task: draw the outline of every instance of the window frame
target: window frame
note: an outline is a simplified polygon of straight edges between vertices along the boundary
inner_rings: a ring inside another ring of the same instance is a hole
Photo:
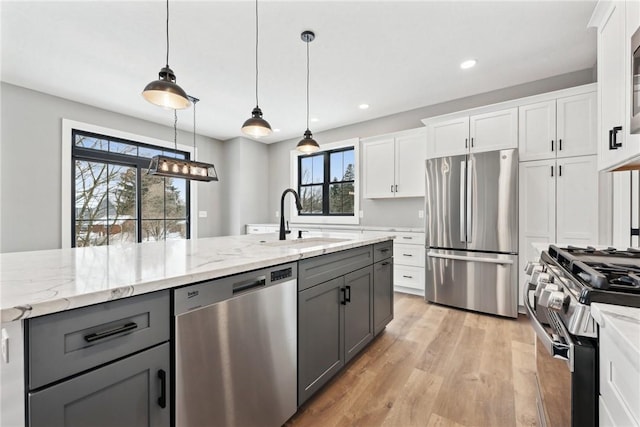
[[[298,184],[296,189],[302,197],[301,191],[302,187],[308,187],[322,185],[322,213],[299,213],[300,217],[324,216],[335,217],[341,216],[344,217],[350,217],[356,214],[355,209],[353,213],[331,213],[330,208],[330,189],[331,185],[340,184],[351,183],[355,186],[355,147],[349,146],[328,150],[323,150],[310,154],[298,156]],[[331,181],[331,155],[337,153],[347,151],[354,151],[354,180],[342,181]],[[301,164],[303,159],[316,157],[323,156],[323,179],[322,183],[301,184],[302,176]],[[354,193],[354,202],[355,200],[355,191]]]
[[[174,142],[167,141],[76,121],[62,118],[62,136],[61,140],[62,150],[62,187],[61,234],[62,248],[74,248],[75,234],[72,219],[75,219],[75,195],[73,190],[75,186],[75,159],[73,153],[75,143],[74,138],[74,131],[86,134],[92,134],[115,142],[134,143],[149,148],[165,150],[176,150]],[[189,194],[188,207],[188,228],[187,235],[191,238],[197,235],[197,186],[195,182],[187,180],[186,188]],[[194,158],[195,154],[193,146],[177,143],[177,150],[184,153],[190,158]],[[105,151],[105,153],[115,158],[124,160],[131,164],[139,157]],[[80,147],[80,149],[90,152],[95,150],[88,149]],[[137,180],[142,179],[138,175]],[[122,165],[125,163],[117,162]]]
[[[360,138],[349,139],[320,145],[320,151],[308,156],[293,149],[290,153],[290,186],[298,191],[300,188],[300,175],[299,166],[301,157],[311,157],[321,152],[329,153],[343,151],[352,147],[354,151],[354,178],[353,182],[354,190],[354,214],[305,214],[299,215],[292,198],[288,198],[284,201],[289,205],[285,209],[288,213],[290,223],[338,224],[348,225],[359,224],[360,220],[360,203],[359,166],[360,158],[359,154]],[[325,180],[323,184],[323,193],[324,187],[331,184],[326,177],[330,175],[326,172],[329,165],[326,161],[324,165],[325,170]],[[323,203],[329,203],[328,197],[323,197]]]

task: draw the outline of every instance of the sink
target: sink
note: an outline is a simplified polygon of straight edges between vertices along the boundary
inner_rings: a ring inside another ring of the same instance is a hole
[[[349,241],[350,239],[333,238],[325,237],[311,237],[307,238],[287,240],[281,240],[262,243],[266,246],[279,247],[287,247],[297,249],[331,244]]]

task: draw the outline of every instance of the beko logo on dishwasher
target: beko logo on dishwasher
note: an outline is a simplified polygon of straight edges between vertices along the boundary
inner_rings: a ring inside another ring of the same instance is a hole
[[[190,299],[199,295],[199,291],[195,290],[196,291],[188,291],[187,295],[187,299]]]

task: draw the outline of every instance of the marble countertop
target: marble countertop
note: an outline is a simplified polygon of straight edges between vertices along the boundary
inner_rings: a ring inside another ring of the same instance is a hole
[[[602,328],[609,328],[612,336],[616,342],[619,348],[631,351],[634,355],[634,357],[640,364],[640,308],[628,307],[599,303],[591,303],[591,315]]]
[[[301,229],[330,229],[334,230],[343,229],[346,231],[351,231],[351,230],[360,232],[365,231],[396,232],[415,232],[424,233],[425,229],[421,227],[403,227],[381,226],[346,225],[330,224],[318,224],[296,223],[290,222],[290,228]],[[252,226],[256,226],[279,227],[279,224],[269,223],[252,223],[247,225]]]
[[[0,318],[3,323],[62,311],[131,296],[184,285],[320,255],[390,240],[392,236],[354,233],[323,234],[322,237],[342,239],[331,243],[317,241],[318,245],[308,245],[316,237],[307,239],[306,245],[295,246],[279,245],[277,233],[259,234],[121,245],[11,253],[0,254]]]

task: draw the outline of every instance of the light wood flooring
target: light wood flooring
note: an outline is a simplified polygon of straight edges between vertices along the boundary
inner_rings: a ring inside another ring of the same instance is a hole
[[[380,335],[335,378],[300,408],[297,414],[286,423],[286,427],[311,426],[429,426],[476,426],[499,427],[536,425],[535,386],[533,332],[526,318],[522,316],[516,320],[484,315],[427,303],[420,297],[395,293],[395,318]]]

